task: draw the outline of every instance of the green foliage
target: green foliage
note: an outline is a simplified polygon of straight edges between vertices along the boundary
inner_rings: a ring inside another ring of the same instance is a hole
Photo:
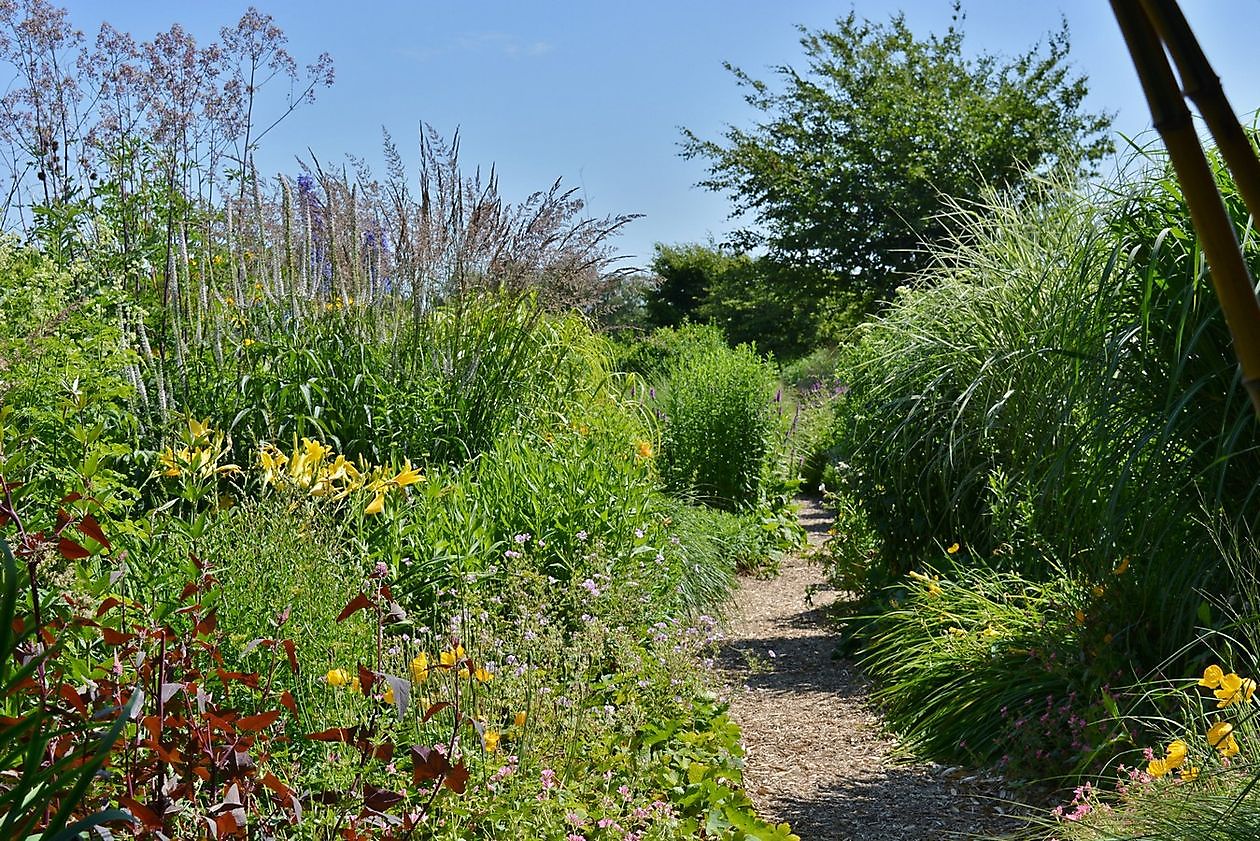
[[[718,352],[727,346],[723,333],[715,325],[684,323],[676,327],[661,327],[629,343],[623,340],[617,344],[616,358],[618,370],[638,375],[651,383],[660,383],[687,355],[701,351]]]
[[[767,480],[768,462],[777,431],[772,404],[775,382],[771,368],[748,346],[729,349],[699,351],[682,356],[670,372],[662,403],[665,413],[659,461],[661,476],[674,493],[689,495],[721,507],[732,508],[759,502]]]
[[[720,141],[704,140],[687,131],[684,156],[706,158],[711,169],[702,186],[731,195],[737,212],[751,215],[753,224],[736,236],[741,249],[764,244],[772,260],[792,268],[798,297],[817,303],[846,290],[865,300],[881,298],[926,263],[921,243],[938,241],[946,231],[936,216],[945,208],[939,197],[977,198],[986,184],[1020,191],[1030,172],[1090,166],[1111,150],[1105,134],[1110,118],[1082,111],[1087,81],[1070,73],[1067,26],[1027,52],[1010,59],[983,53],[973,59],[964,55],[963,33],[956,22],[943,36],[915,37],[900,13],[881,25],[849,15],[829,30],[801,31],[806,68],[779,67],[780,88],[731,67],[759,121],[750,129],[731,127]],[[782,329],[803,329],[799,322]]]
[[[925,753],[948,760],[995,764],[1018,777],[1037,779],[1066,772],[1088,760],[1103,746],[1106,735],[1098,726],[1099,670],[1089,668],[1081,629],[1073,619],[1074,607],[1087,604],[1087,594],[1066,579],[1042,586],[1014,575],[959,569],[952,580],[929,574],[908,582],[893,595],[890,609],[871,618],[861,630],[866,641],[863,662],[878,683],[875,693],[893,728]]]

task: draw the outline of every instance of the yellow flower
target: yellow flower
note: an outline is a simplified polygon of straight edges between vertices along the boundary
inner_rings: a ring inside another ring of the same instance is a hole
[[[249,347],[256,344],[256,340],[252,338],[245,338],[243,341],[243,347]]]
[[[486,669],[484,666],[479,666],[473,674],[477,681],[483,683],[487,683],[494,679],[494,674]]]
[[[384,695],[384,702],[388,704],[393,704],[395,701],[393,686],[389,685],[386,689]]]
[[[450,667],[454,666],[457,662],[465,660],[467,655],[463,646],[459,645],[455,650],[445,650],[440,653],[440,662],[442,666]]]
[[[364,509],[364,515],[373,515],[381,513],[384,507],[385,495],[383,491],[378,491],[374,497]]]
[[[514,725],[518,728],[523,728],[527,720],[527,713],[523,711],[519,711],[515,713],[514,720]]]
[[[946,549],[947,553],[952,555],[958,553],[961,547],[959,543],[954,542]]]
[[[1130,558],[1127,556],[1122,558],[1118,565],[1114,569],[1112,574],[1118,576],[1123,574],[1128,570],[1130,563]]]
[[[1152,778],[1161,778],[1167,774],[1170,770],[1165,760],[1161,759],[1153,759],[1148,763],[1147,772]]]
[[[188,452],[187,448],[182,448],[178,455],[170,448],[167,448],[159,454],[159,461],[161,468],[161,475],[169,477],[178,477],[181,473],[180,463],[188,461]]]
[[[1167,753],[1165,759],[1166,766],[1170,770],[1181,767],[1187,757],[1188,749],[1187,743],[1184,740],[1178,739],[1170,743],[1167,749]]]
[[[392,480],[393,484],[401,488],[416,483],[421,477],[421,472],[419,468],[412,466],[408,458],[404,463],[404,468]]]
[[[199,440],[208,437],[213,431],[209,424],[209,417],[204,421],[200,421],[193,417],[189,417],[188,424],[190,436],[195,440]]]
[[[1197,685],[1214,689],[1220,686],[1224,675],[1223,671],[1219,665],[1213,664],[1205,668],[1202,678],[1199,680]]]
[[[360,680],[358,676],[356,676],[351,679],[348,689],[355,694],[362,694],[362,690]]]
[[[1079,609],[1075,611],[1074,617],[1075,623],[1079,626],[1083,626],[1086,622],[1087,618],[1085,613]]]
[[[349,674],[345,669],[333,669],[328,671],[325,678],[327,683],[334,688],[338,688],[349,685],[351,681]]]
[[[427,657],[425,653],[421,652],[410,662],[410,672],[413,682],[418,683],[426,681],[429,675],[429,667]]]
[[[933,580],[929,585],[927,589],[929,596],[934,597],[940,596],[943,592],[937,581]]]
[[[1233,733],[1233,726],[1226,722],[1217,720],[1207,732],[1207,740],[1210,746],[1215,747],[1225,758],[1237,755],[1240,751]]]
[[[1251,679],[1245,679],[1234,673],[1229,673],[1221,678],[1219,689],[1214,690],[1214,694],[1218,699],[1217,708],[1223,708],[1231,705],[1250,702],[1256,690],[1256,682]]]
[[[1199,775],[1199,768],[1196,766],[1187,766],[1181,770],[1180,775],[1181,780],[1185,782],[1195,781]]]
[[[636,445],[636,452],[639,457],[645,459],[653,458],[653,449],[651,443],[645,440],[639,440]]]
[[[497,751],[500,739],[500,735],[497,730],[487,729],[483,734],[482,739],[485,750],[489,753],[493,753]]]

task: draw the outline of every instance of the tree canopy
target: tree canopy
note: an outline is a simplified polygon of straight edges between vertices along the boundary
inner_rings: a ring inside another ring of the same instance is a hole
[[[1088,79],[1071,70],[1067,24],[1014,59],[986,53],[965,56],[959,6],[946,34],[917,38],[899,13],[883,24],[848,15],[829,30],[801,30],[806,67],[778,66],[774,86],[728,64],[759,118],[751,128],[728,127],[720,140],[705,140],[684,128],[683,156],[708,159],[710,171],[701,186],[731,195],[734,215],[750,223],[735,233],[733,245],[740,249],[760,248],[779,265],[797,269],[800,292],[821,297],[838,292],[880,299],[924,263],[922,247],[943,234],[941,196],[970,199],[987,187],[1019,189],[1033,174],[1060,167],[1085,174],[1113,148],[1108,136],[1111,116],[1083,111]]]

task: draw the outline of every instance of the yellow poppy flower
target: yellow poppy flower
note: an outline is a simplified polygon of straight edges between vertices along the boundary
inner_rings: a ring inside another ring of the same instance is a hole
[[[449,667],[453,666],[459,661],[465,660],[467,655],[463,646],[459,645],[455,650],[445,650],[440,653],[440,661],[441,665]]]
[[[1219,687],[1224,676],[1223,671],[1219,665],[1213,664],[1205,668],[1202,678],[1199,680],[1197,685],[1214,689]]]
[[[954,542],[946,549],[947,553],[952,555],[957,554],[960,550],[960,543]]]
[[[1180,777],[1183,782],[1188,782],[1196,780],[1199,775],[1199,768],[1196,766],[1188,766],[1180,771]]]
[[[327,683],[334,688],[339,688],[350,684],[350,676],[346,670],[337,668],[328,671],[325,677]]]
[[[527,713],[523,711],[518,711],[514,717],[514,725],[518,728],[523,728],[527,720]]]
[[[1219,751],[1223,757],[1227,758],[1238,754],[1240,751],[1233,733],[1233,726],[1226,722],[1217,720],[1206,733],[1208,743]]]
[[[388,685],[385,691],[383,701],[388,704],[393,704],[395,701],[394,691],[392,685]]]
[[[494,674],[483,667],[479,665],[473,674],[476,680],[482,683],[487,683],[494,679]]]
[[[653,457],[653,449],[651,443],[645,440],[637,441],[636,448],[636,452],[639,458],[648,459]]]
[[[500,735],[497,730],[487,729],[483,734],[482,739],[485,750],[489,753],[493,753],[498,750],[500,739]]]
[[[1235,704],[1240,704],[1250,702],[1256,690],[1255,680],[1242,678],[1234,673],[1229,673],[1222,678],[1219,687],[1213,693],[1218,699],[1217,708],[1223,708]]]
[[[426,681],[429,675],[429,666],[426,654],[422,652],[410,661],[410,672],[413,682],[418,683]]]
[[[1152,759],[1148,764],[1147,769],[1147,773],[1152,777],[1157,779],[1165,776],[1169,771],[1166,761],[1162,759]]]
[[[1184,740],[1178,739],[1168,745],[1165,762],[1169,770],[1175,769],[1181,767],[1187,757],[1188,749],[1187,743]]]

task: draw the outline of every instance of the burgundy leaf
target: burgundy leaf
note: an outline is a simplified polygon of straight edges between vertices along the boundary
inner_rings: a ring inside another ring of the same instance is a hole
[[[470,775],[464,763],[460,762],[459,764],[453,767],[443,780],[443,785],[458,794],[463,794]]]
[[[413,746],[410,750],[413,766],[413,784],[419,786],[422,782],[439,778],[451,768],[447,757],[433,748],[425,746]]]
[[[90,553],[79,544],[67,538],[63,537],[58,540],[58,550],[62,556],[69,560],[81,560],[90,557]]]
[[[90,515],[85,515],[78,524],[78,530],[95,541],[99,544],[107,549],[111,549],[111,543],[106,537],[100,525],[96,519]]]
[[[370,784],[365,784],[364,791],[364,805],[367,809],[380,813],[388,810],[405,799],[404,795],[389,790],[376,787]]]
[[[278,710],[272,710],[266,712],[243,717],[235,722],[237,729],[255,731],[264,729],[272,725],[279,717],[282,711]]]
[[[349,602],[337,617],[335,621],[339,623],[343,621],[358,611],[374,606],[371,600],[365,593],[361,592]]]

